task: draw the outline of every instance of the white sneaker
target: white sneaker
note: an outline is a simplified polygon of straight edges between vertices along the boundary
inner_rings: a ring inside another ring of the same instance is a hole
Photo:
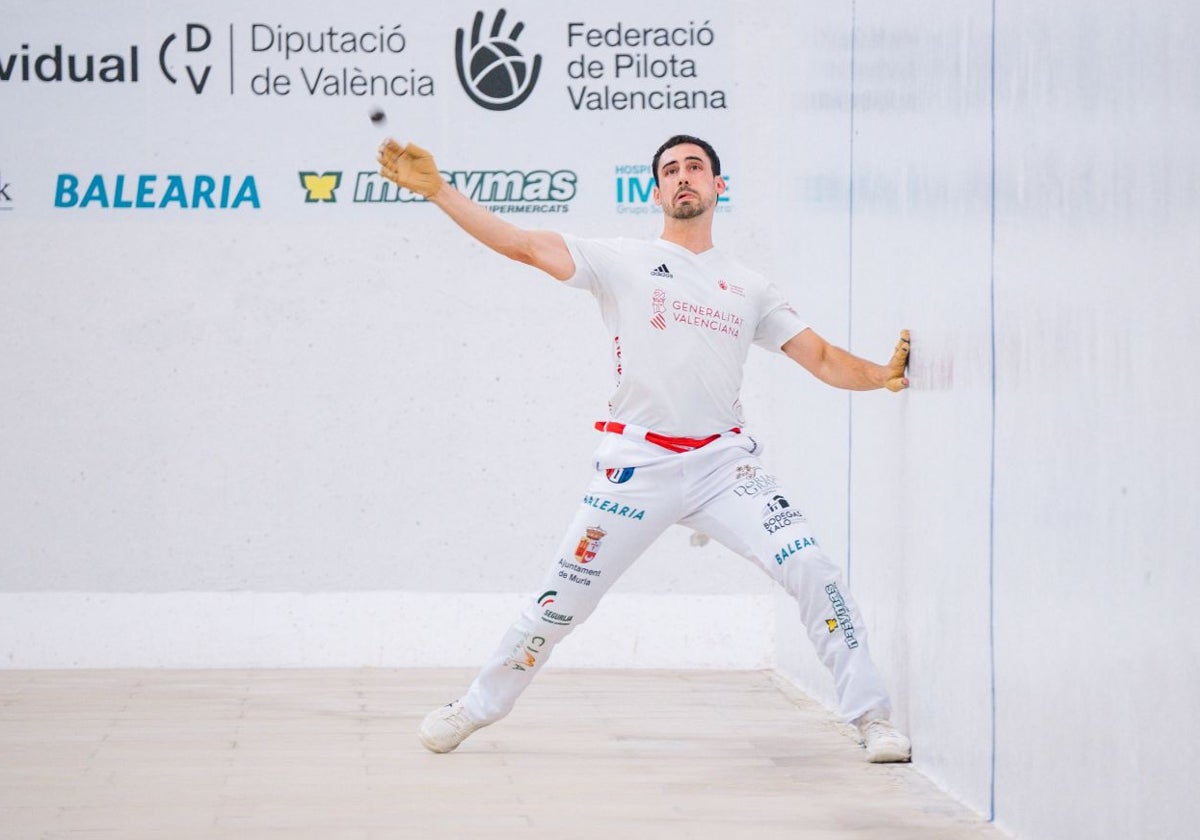
[[[867,721],[858,726],[866,750],[868,763],[880,763],[907,762],[911,760],[911,744],[909,739],[895,728],[888,720],[879,718]]]
[[[422,744],[429,750],[436,753],[446,753],[455,749],[471,734],[485,724],[475,722],[468,716],[460,699],[434,710],[425,717],[419,729],[419,736]]]

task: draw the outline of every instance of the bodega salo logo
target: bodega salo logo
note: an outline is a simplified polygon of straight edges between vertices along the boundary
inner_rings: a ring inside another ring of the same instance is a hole
[[[140,79],[140,55],[138,46],[133,44],[106,52],[79,52],[58,42],[47,49],[40,49],[27,42],[21,44],[19,51],[0,56],[0,82],[87,83],[138,83]],[[193,91],[200,95],[209,80],[212,64],[184,63],[181,71],[172,60],[182,53],[187,58],[207,51],[212,44],[212,33],[205,24],[187,23],[181,40],[178,33],[171,33],[162,42],[158,52],[159,67],[165,78],[173,85],[179,83],[182,76],[187,78]]]
[[[497,111],[511,110],[522,104],[532,92],[539,76],[542,58],[540,54],[533,56],[532,62],[526,58],[516,43],[524,28],[524,23],[517,22],[506,37],[502,32],[506,13],[506,9],[498,9],[487,37],[482,35],[485,17],[482,11],[476,12],[468,44],[464,28],[458,28],[456,36],[456,63],[459,79],[465,92],[477,104],[486,109]]]
[[[72,173],[60,173],[57,178],[54,207],[58,208],[135,209],[220,209],[261,208],[257,185],[253,175],[198,175],[187,177],[177,174],[158,175],[150,174],[104,176],[100,173],[84,179]]]

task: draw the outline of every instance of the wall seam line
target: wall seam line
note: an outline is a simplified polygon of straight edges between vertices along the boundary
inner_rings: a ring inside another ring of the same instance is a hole
[[[848,243],[847,324],[847,349],[853,351],[853,300],[854,244],[855,116],[855,106],[856,18],[856,2],[851,2],[850,55],[849,134]],[[846,584],[848,590],[853,591],[851,578],[852,568],[852,514],[853,414],[854,404],[852,391],[848,391],[846,396],[847,402],[847,431],[846,542]]]
[[[996,0],[991,1],[990,126],[990,162],[989,295],[991,346],[991,418],[990,439],[988,541],[988,602],[990,701],[991,705],[990,740],[989,823],[996,820],[996,775],[997,719],[995,629],[995,535],[996,473],[996,405],[997,401],[996,344],[996,204],[996,43]]]

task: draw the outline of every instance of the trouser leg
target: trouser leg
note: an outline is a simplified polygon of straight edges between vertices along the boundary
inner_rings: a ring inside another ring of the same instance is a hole
[[[681,523],[706,533],[734,551],[748,558],[784,587],[798,604],[801,620],[819,657],[833,675],[840,711],[848,722],[868,714],[885,717],[890,713],[890,699],[869,654],[863,617],[845,585],[840,569],[820,547],[808,521],[789,494],[755,457],[731,448],[712,464],[709,473],[697,483],[703,503]]]
[[[463,700],[468,714],[477,721],[491,724],[507,714],[562,639],[591,615],[601,598],[631,564],[677,516],[679,504],[657,492],[666,476],[658,475],[667,467],[639,468],[628,473],[614,473],[612,477],[624,479],[617,485],[602,471],[598,471],[574,517],[541,584],[472,683]]]

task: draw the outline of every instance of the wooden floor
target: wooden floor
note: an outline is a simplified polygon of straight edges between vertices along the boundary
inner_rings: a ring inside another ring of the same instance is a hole
[[[420,719],[430,708],[459,696],[471,673],[452,670],[57,671],[0,671],[0,837],[4,840],[186,840],[190,838],[320,840],[404,838],[878,838],[882,840],[997,840],[1006,836],[948,798],[912,767],[867,765],[861,748],[827,712],[764,672],[550,670],[542,674],[509,718],[477,733],[453,754],[426,753],[414,735]]]

